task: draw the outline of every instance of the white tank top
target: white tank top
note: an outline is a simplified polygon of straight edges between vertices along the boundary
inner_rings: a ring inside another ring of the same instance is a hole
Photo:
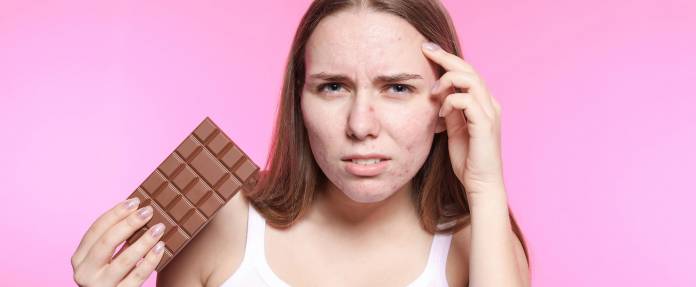
[[[220,286],[225,287],[239,286],[278,287],[289,287],[290,285],[281,280],[271,269],[266,259],[264,244],[265,220],[255,209],[253,206],[249,205],[249,212],[246,245],[243,259],[238,269]],[[424,270],[419,277],[409,284],[408,287],[448,287],[445,270],[446,262],[451,240],[451,234],[435,234],[430,249],[427,264]]]

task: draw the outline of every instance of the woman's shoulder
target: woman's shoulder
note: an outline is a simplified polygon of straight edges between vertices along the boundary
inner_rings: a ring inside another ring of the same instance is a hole
[[[218,286],[237,269],[243,259],[246,236],[247,222],[249,203],[246,197],[240,192],[221,208],[216,215],[206,226],[168,265],[162,272],[158,273],[157,286]]]

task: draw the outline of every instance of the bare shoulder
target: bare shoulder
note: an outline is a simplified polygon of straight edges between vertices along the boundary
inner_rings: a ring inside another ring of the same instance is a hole
[[[467,286],[469,277],[469,259],[471,236],[471,226],[470,221],[463,228],[453,234],[446,265],[446,274],[449,286]]]
[[[237,269],[243,258],[245,244],[249,203],[245,196],[240,192],[229,201],[194,239],[157,275],[157,286],[218,286]]]

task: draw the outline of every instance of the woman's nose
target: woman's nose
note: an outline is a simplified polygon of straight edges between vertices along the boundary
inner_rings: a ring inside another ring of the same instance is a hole
[[[357,140],[363,140],[369,137],[377,137],[380,131],[380,124],[372,102],[368,99],[364,97],[356,97],[351,107],[348,119],[346,134],[350,137]]]

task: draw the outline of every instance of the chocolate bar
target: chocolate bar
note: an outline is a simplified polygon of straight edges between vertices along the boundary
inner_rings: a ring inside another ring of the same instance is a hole
[[[153,215],[146,225],[127,239],[123,249],[133,243],[150,228],[159,222],[166,226],[165,233],[161,239],[165,244],[164,254],[156,269],[159,272],[198,234],[215,215],[219,209],[242,189],[252,190],[258,181],[259,167],[207,116],[198,126],[145,180],[128,198],[139,197],[141,208],[150,204],[153,208]]]

